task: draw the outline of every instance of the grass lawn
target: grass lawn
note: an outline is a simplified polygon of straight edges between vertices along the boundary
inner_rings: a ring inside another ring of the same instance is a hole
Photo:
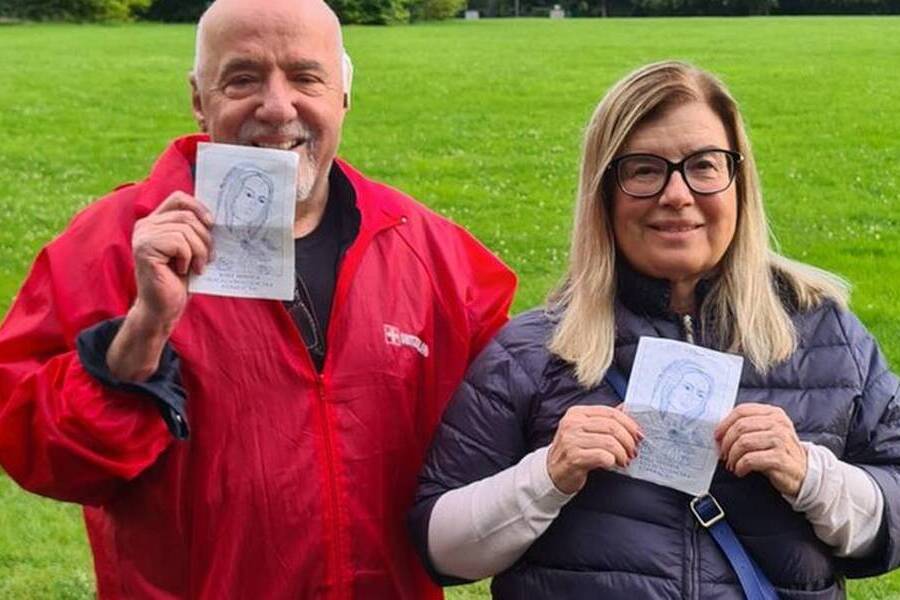
[[[785,253],[842,274],[855,284],[854,308],[879,339],[896,369],[900,364],[900,307],[892,290],[900,278],[900,139],[898,59],[900,55],[900,18],[771,18],[465,22],[390,28],[347,28],[345,41],[356,65],[353,106],[346,123],[342,154],[368,174],[392,183],[466,226],[514,267],[522,279],[514,311],[537,305],[563,271],[582,129],[599,98],[610,84],[640,63],[671,57],[689,59],[722,75],[744,107],[762,176],[771,220]],[[142,178],[169,138],[193,130],[185,78],[191,62],[193,28],[184,26],[0,26],[0,313],[5,313],[38,248],[62,229],[75,211],[119,183]],[[93,589],[90,561],[77,508],[29,497],[0,475],[0,598],[88,598]],[[900,575],[850,583],[852,598],[900,598]],[[452,599],[488,597],[483,584],[450,591]]]

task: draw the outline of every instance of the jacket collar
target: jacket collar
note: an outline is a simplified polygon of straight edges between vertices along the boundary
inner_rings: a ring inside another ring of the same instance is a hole
[[[670,310],[671,290],[671,283],[667,280],[655,278],[638,272],[624,258],[618,257],[616,266],[617,284],[617,294],[620,301],[630,310],[636,314],[650,317],[671,319],[678,316]],[[712,278],[703,278],[698,283],[695,289],[695,306],[700,307],[712,286]]]

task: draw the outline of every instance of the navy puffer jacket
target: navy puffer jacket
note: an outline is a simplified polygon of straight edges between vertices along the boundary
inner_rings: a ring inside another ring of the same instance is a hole
[[[763,476],[754,473],[740,480],[719,466],[710,489],[723,507],[734,530],[785,599],[820,600],[845,597],[843,577],[863,577],[882,573],[900,564],[900,410],[897,399],[898,379],[889,371],[875,342],[855,316],[828,303],[808,313],[793,315],[800,342],[795,354],[763,377],[746,361],[737,401],[780,405],[792,419],[801,439],[828,447],[838,458],[866,469],[885,495],[884,515],[876,551],[864,560],[838,559],[815,535],[804,515],[795,512]],[[498,599],[738,599],[743,597],[732,569],[708,533],[696,524],[689,510],[689,495],[606,471],[594,471],[583,488],[516,564],[493,579],[492,592]],[[606,383],[587,390],[579,386],[570,367],[545,349],[554,325],[552,317],[540,309],[516,317],[478,357],[445,413],[422,474],[410,525],[422,557],[428,562],[426,545],[429,514],[440,494],[491,475],[517,463],[525,454],[550,443],[564,411],[576,404],[616,405],[621,401]],[[663,307],[636,301],[618,304],[615,367],[629,375],[640,335],[683,340],[680,322]],[[459,582],[430,571],[443,584]]]

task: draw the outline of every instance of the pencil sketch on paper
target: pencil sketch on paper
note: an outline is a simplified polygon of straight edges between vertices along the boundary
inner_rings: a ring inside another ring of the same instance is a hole
[[[296,202],[296,178],[298,157],[296,153],[278,150],[221,144],[199,143],[197,153],[195,195],[214,214],[212,259],[202,274],[192,276],[189,286],[190,292],[238,297],[288,300],[293,296],[294,282],[293,222]]]
[[[707,490],[718,459],[713,433],[716,425],[734,404],[740,375],[741,358],[668,340],[642,338],[636,358],[626,399],[626,410],[639,424],[645,437],[639,446],[637,456],[625,471],[629,475],[697,495]]]
[[[226,173],[219,186],[216,204],[216,222],[221,224],[219,231],[213,234],[222,259],[217,266],[223,271],[270,273],[277,264],[276,259],[281,252],[280,237],[267,235],[271,228],[270,220],[275,188],[272,178],[264,171],[251,164],[237,164]]]

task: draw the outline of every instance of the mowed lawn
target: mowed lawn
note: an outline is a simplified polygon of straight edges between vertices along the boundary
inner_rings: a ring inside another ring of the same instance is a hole
[[[369,174],[396,185],[469,228],[515,268],[521,280],[515,312],[538,304],[563,271],[582,129],[605,88],[634,67],[660,58],[687,58],[722,75],[743,106],[762,175],[771,221],[785,253],[839,273],[855,284],[853,307],[877,336],[895,368],[900,367],[900,309],[895,288],[900,280],[900,77],[900,18],[738,18],[665,20],[488,21],[387,28],[347,28],[345,40],[356,66],[352,108],[346,123],[342,154]],[[0,26],[0,313],[5,313],[37,250],[63,228],[74,212],[119,183],[142,178],[169,138],[193,130],[186,79],[194,43],[191,26]],[[22,492],[0,474],[0,598],[89,598],[93,592],[93,575],[78,508],[39,499]],[[900,575],[849,584],[852,598],[900,598]],[[485,598],[486,584],[450,590],[449,598]]]

